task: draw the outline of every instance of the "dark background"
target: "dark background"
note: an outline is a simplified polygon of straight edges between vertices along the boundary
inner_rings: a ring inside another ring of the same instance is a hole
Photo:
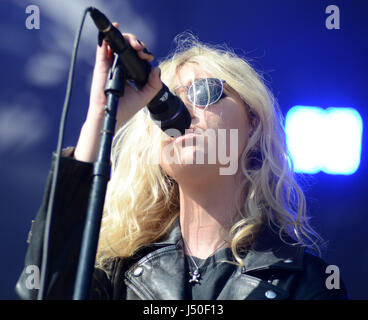
[[[294,105],[329,107],[351,107],[357,109],[363,120],[363,136],[360,168],[351,176],[329,175],[322,173],[307,177],[306,191],[312,223],[329,245],[322,255],[326,261],[339,267],[352,299],[367,299],[368,267],[366,200],[368,196],[366,188],[367,171],[366,156],[367,133],[364,127],[368,109],[367,71],[368,37],[368,2],[364,0],[339,1],[335,0],[230,0],[226,1],[192,0],[181,1],[165,0],[117,0],[113,1],[59,0],[10,1],[2,0],[0,4],[0,51],[1,73],[0,110],[0,242],[1,246],[0,283],[0,299],[15,299],[14,286],[22,269],[27,246],[26,239],[31,223],[40,205],[52,151],[56,148],[57,135],[75,33],[85,7],[94,5],[105,13],[111,20],[119,22],[121,31],[135,33],[159,59],[165,57],[173,47],[173,38],[182,31],[191,30],[203,41],[213,44],[225,43],[250,60],[255,69],[264,73],[264,77],[276,96],[284,114]],[[87,111],[91,76],[94,60],[97,31],[88,17],[81,41],[64,146],[75,145]],[[26,7],[31,4],[39,5],[41,21],[39,30],[28,30],[25,25]],[[324,23],[328,16],[325,12],[327,5],[337,5],[340,10],[340,30],[328,30]]]

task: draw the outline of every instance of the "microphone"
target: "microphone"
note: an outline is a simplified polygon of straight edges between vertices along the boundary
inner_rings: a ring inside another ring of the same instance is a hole
[[[99,41],[105,40],[109,45],[113,52],[117,54],[126,74],[126,79],[135,84],[138,89],[142,89],[147,82],[149,74],[151,70],[151,66],[149,62],[140,58],[137,53],[126,41],[118,29],[114,27],[104,14],[92,6],[89,11],[92,18],[99,31]],[[184,136],[185,130],[189,128],[191,123],[191,117],[186,107],[180,98],[172,94],[166,85],[162,82],[162,87],[158,93],[147,106],[152,120],[161,127],[166,134],[176,137],[178,136],[178,130]]]

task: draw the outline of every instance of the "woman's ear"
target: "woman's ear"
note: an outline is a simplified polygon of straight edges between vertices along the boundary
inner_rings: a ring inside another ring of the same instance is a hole
[[[250,138],[254,133],[258,125],[258,118],[257,116],[247,104],[248,111],[249,121],[250,126],[249,135]]]
[[[252,137],[253,134],[255,130],[250,122],[249,138]]]

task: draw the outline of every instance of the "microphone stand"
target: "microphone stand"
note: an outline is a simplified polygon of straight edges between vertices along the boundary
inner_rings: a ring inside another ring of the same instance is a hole
[[[80,255],[73,296],[73,300],[86,300],[88,298],[92,276],[94,269],[99,233],[103,212],[105,196],[110,173],[110,156],[112,141],[114,135],[116,122],[116,115],[118,107],[119,98],[124,95],[124,90],[126,78],[126,74],[117,54],[115,54],[114,63],[110,69],[108,78],[106,82],[105,91],[107,98],[107,104],[104,109],[105,115],[101,133],[101,137],[97,160],[94,164],[92,185],[89,200],[85,226],[83,236]]]

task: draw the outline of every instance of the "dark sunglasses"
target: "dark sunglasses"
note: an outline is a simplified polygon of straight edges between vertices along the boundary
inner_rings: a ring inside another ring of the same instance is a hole
[[[202,78],[194,81],[189,88],[186,86],[180,86],[175,89],[175,93],[179,88],[188,88],[187,95],[188,100],[195,106],[203,108],[210,105],[214,104],[220,100],[224,95],[223,93],[225,81],[220,79],[214,78]]]

